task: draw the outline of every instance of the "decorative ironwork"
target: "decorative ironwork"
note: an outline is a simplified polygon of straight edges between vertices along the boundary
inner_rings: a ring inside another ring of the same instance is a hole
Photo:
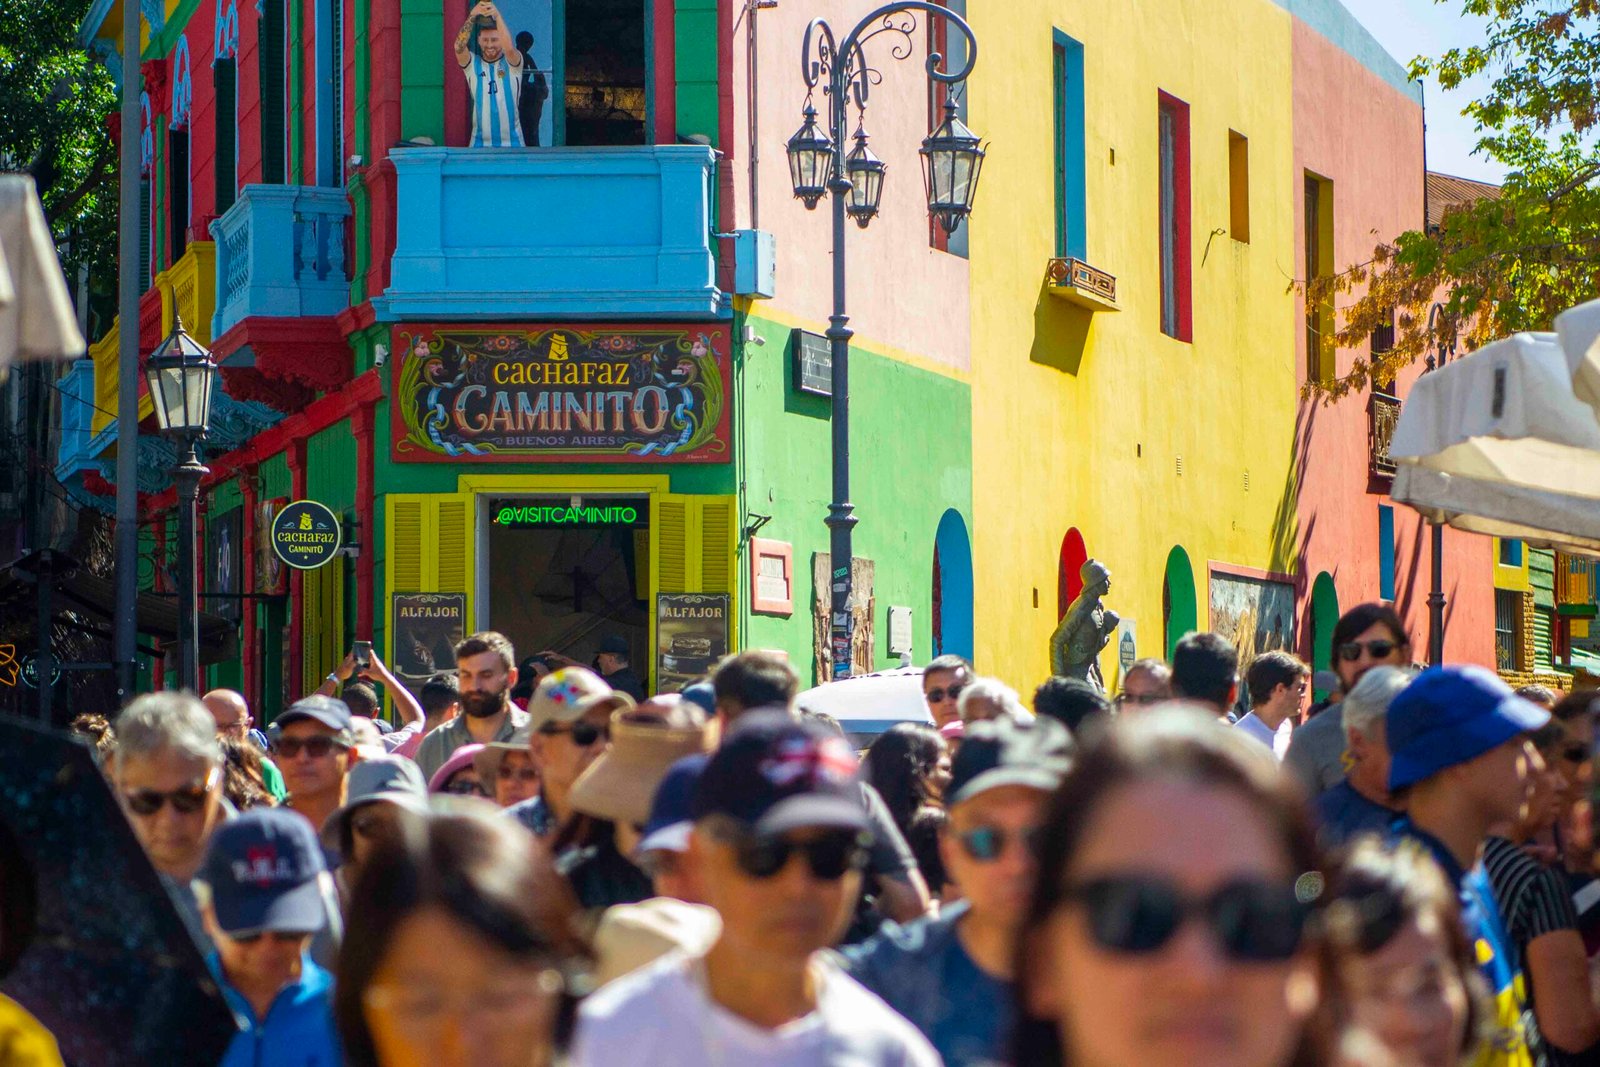
[[[1047,277],[1052,287],[1077,289],[1115,304],[1117,283],[1115,276],[1074,257],[1055,257],[1050,260],[1047,267]]]
[[[1396,463],[1388,451],[1399,420],[1402,403],[1399,398],[1383,393],[1373,392],[1369,401],[1369,438],[1370,472],[1374,477],[1392,478],[1396,471]]]

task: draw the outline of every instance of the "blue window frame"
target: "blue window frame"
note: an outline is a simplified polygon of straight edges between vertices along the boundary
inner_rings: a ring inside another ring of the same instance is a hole
[[[1380,599],[1390,601],[1394,600],[1396,595],[1396,551],[1394,529],[1394,508],[1389,505],[1380,505],[1378,511],[1379,527]]]
[[[1053,76],[1055,225],[1056,254],[1087,261],[1085,105],[1083,44],[1056,29],[1053,33]]]
[[[1523,563],[1523,543],[1518,539],[1500,539],[1499,544],[1499,561],[1500,565],[1512,567],[1520,567]]]

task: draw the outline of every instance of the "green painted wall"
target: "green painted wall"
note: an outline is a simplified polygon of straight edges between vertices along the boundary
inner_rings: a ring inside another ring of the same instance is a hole
[[[702,134],[709,137],[713,147],[718,147],[717,0],[678,0],[674,16],[676,100],[676,132],[681,135]],[[674,143],[673,131],[656,131],[659,142]]]
[[[888,654],[888,610],[891,605],[912,607],[915,662],[926,662],[932,646],[931,580],[935,534],[942,512],[954,506],[971,522],[972,497],[970,391],[966,383],[858,348],[851,351],[852,502],[860,521],[854,532],[854,554],[875,561],[875,654],[877,667],[898,666],[899,659]],[[828,550],[828,532],[823,522],[831,496],[830,400],[793,391],[788,327],[753,316],[745,320],[766,342],[762,347],[744,345],[739,372],[742,384],[736,447],[742,484],[742,520],[747,528],[753,514],[773,516],[756,535],[793,544],[795,613],[787,618],[749,612],[748,553],[741,552],[741,631],[744,646],[785,650],[806,685],[813,684],[812,556]]]

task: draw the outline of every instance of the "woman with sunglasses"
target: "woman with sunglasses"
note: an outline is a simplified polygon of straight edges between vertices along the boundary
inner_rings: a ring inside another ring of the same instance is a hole
[[[1359,840],[1332,881],[1323,918],[1325,976],[1330,988],[1341,991],[1333,1001],[1342,1007],[1340,1064],[1392,1063],[1412,1067],[1454,1067],[1467,1062],[1483,1041],[1489,1010],[1471,946],[1461,926],[1455,893],[1436,865],[1415,845],[1387,846],[1370,837]]]
[[[486,798],[488,794],[478,776],[475,759],[485,746],[478,744],[469,744],[459,748],[441,765],[428,782],[429,793]]]
[[[575,1002],[570,992],[587,963],[587,950],[576,935],[571,902],[535,840],[484,802],[440,797],[432,816],[408,823],[396,846],[375,855],[356,881],[350,905],[350,920],[339,958],[334,1010],[349,1067],[544,1067],[553,1063],[569,1032]]]
[[[1305,928],[1321,884],[1314,835],[1304,799],[1262,746],[1194,711],[1169,707],[1121,721],[1081,753],[1052,800],[1039,833],[1038,878],[1019,938],[1017,1002],[1022,1015],[1013,1061],[1018,1067],[1120,1067],[1135,1064],[1189,1067],[1312,1067],[1328,1062],[1316,1017],[1319,996],[1315,946],[1307,943]]]

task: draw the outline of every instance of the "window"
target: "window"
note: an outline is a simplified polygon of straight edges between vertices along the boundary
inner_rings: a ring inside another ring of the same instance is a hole
[[[168,180],[168,217],[170,221],[169,247],[170,253],[169,265],[178,261],[186,251],[187,235],[190,219],[189,147],[189,135],[187,129],[173,129],[168,132],[167,176]]]
[[[1498,543],[1499,547],[1498,559],[1499,565],[1520,568],[1523,564],[1523,543],[1518,539],[1500,539]]]
[[[945,57],[941,65],[945,70],[959,70],[967,62],[966,39],[960,33],[950,34],[948,23],[941,18],[931,17],[927,19],[930,54],[936,52]],[[944,104],[954,94],[957,118],[964,122],[968,121],[968,83],[954,86],[941,82],[932,82],[929,91],[928,131],[935,130],[944,120]],[[962,221],[953,233],[949,233],[929,215],[930,247],[965,258],[968,254],[970,217]],[[967,12],[966,0],[933,0],[941,6],[965,20]]]
[[[1389,505],[1380,505],[1378,510],[1379,526],[1380,600],[1393,601],[1396,595],[1396,549],[1394,531],[1394,508]]]
[[[640,145],[646,143],[648,106],[645,20],[649,9],[637,0],[583,0],[582,4],[569,1],[565,6],[564,63],[562,73],[565,143],[571,145]],[[677,140],[672,131],[662,131],[669,143]]]
[[[1333,269],[1333,199],[1332,182],[1306,171],[1304,178],[1305,277],[1307,282],[1305,337],[1308,375],[1313,380],[1323,381],[1333,378],[1335,352],[1332,342],[1334,326],[1332,293],[1314,297],[1309,290],[1310,283],[1331,276]]]
[[[1228,136],[1230,234],[1235,241],[1248,244],[1250,238],[1249,179],[1248,138],[1230,129]]]
[[[1513,671],[1519,668],[1520,622],[1522,595],[1518,592],[1496,589],[1495,594],[1495,629],[1496,665],[1498,670]]]
[[[236,160],[237,156],[237,59],[230,57],[216,60],[213,66],[215,94],[215,147],[214,164],[215,186],[215,214],[222,215],[232,206],[237,190]]]
[[[1055,255],[1087,260],[1086,219],[1086,174],[1084,64],[1083,44],[1055,30],[1053,50],[1054,163],[1055,181]]]
[[[343,0],[316,0],[316,185],[340,187],[344,185],[344,141],[345,137],[343,67]]]
[[[1189,106],[1164,92],[1159,95],[1158,128],[1159,168],[1159,216],[1161,303],[1161,332],[1182,341],[1192,341],[1191,247]]]
[[[261,99],[259,115],[262,158],[262,182],[270,184],[285,183],[287,168],[286,108],[285,0],[262,0],[257,51]]]

